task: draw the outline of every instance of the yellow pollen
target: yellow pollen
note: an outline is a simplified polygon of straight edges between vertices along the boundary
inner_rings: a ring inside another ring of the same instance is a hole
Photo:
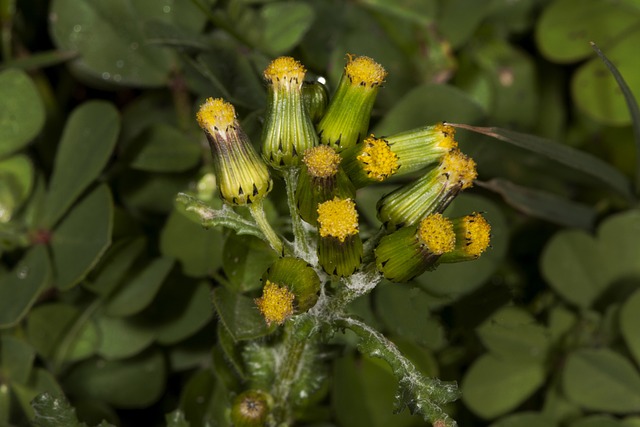
[[[450,181],[461,184],[461,189],[465,189],[471,187],[477,176],[476,165],[475,161],[461,152],[457,149],[454,149],[445,156],[440,167],[443,173],[449,174]]]
[[[298,83],[302,84],[306,71],[303,65],[292,57],[283,56],[275,59],[270,63],[264,71],[264,77],[273,83],[283,81],[290,81],[295,79]]]
[[[318,214],[319,232],[321,237],[325,237],[330,236],[339,239],[340,242],[344,242],[347,237],[358,233],[358,215],[355,206],[355,202],[350,199],[340,199],[336,197],[319,205],[317,210]]]
[[[309,149],[304,153],[303,161],[307,167],[310,175],[316,178],[329,178],[335,176],[338,171],[338,166],[341,160],[341,158],[332,147],[325,145],[321,145]]]
[[[442,139],[439,141],[438,146],[444,149],[450,150],[456,148],[458,145],[454,138],[455,136],[455,129],[453,126],[447,125],[443,123],[438,123],[440,124],[435,125],[435,130],[442,133]]]
[[[220,98],[208,98],[204,104],[200,108],[196,116],[199,124],[202,129],[207,130],[213,127],[221,130],[225,130],[235,122],[235,110],[232,104],[229,103]]]
[[[490,241],[490,235],[491,229],[490,225],[483,216],[477,213],[474,213],[463,218],[463,226],[465,230],[465,241],[464,251],[469,255],[473,257],[478,257],[488,248]]]
[[[345,72],[353,85],[371,86],[372,87],[382,84],[387,74],[386,70],[379,64],[369,57],[363,56],[356,56],[348,55],[349,59],[345,67]]]
[[[362,164],[364,170],[369,178],[379,181],[383,181],[394,174],[398,168],[398,157],[391,149],[386,141],[382,139],[377,139],[371,135],[364,141],[365,147],[361,154],[357,158]]]
[[[455,250],[455,235],[453,223],[441,214],[431,214],[422,220],[418,229],[418,233],[421,240],[426,246],[430,252],[436,255],[440,255]]]
[[[280,325],[284,323],[287,319],[293,315],[294,311],[294,307],[293,303],[295,296],[292,292],[285,287],[280,286],[267,280],[263,290],[262,297],[255,299],[255,302],[266,321],[269,326],[274,322]]]

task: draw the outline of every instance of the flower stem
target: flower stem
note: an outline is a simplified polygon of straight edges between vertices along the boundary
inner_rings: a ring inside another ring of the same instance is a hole
[[[292,223],[292,229],[294,236],[294,247],[295,255],[298,256],[308,262],[312,262],[309,241],[309,237],[305,229],[297,210],[295,196],[299,169],[295,168],[289,168],[283,171],[287,195],[287,199]]]
[[[284,249],[282,241],[277,235],[266,218],[266,217],[262,200],[259,200],[249,205],[249,210],[258,227],[263,233],[272,248],[280,255],[284,255]]]

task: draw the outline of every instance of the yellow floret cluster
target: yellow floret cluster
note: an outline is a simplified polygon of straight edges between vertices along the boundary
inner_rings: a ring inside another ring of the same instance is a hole
[[[445,253],[453,251],[455,248],[456,238],[453,223],[441,214],[437,213],[428,216],[421,221],[418,231],[420,239],[431,253],[437,255],[441,255]]]
[[[328,236],[336,238],[343,243],[347,237],[358,233],[358,215],[355,206],[355,202],[350,199],[341,199],[336,198],[318,205],[318,214],[319,232],[321,237],[326,237]]]
[[[364,142],[365,146],[363,151],[357,158],[362,164],[364,170],[369,178],[379,181],[383,181],[394,174],[398,169],[398,157],[391,149],[386,141],[382,139],[378,139],[370,135]]]

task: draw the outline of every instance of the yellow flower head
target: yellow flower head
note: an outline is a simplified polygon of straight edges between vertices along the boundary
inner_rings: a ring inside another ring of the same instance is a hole
[[[280,286],[267,280],[263,289],[263,293],[262,297],[256,299],[255,302],[266,321],[268,325],[275,323],[281,325],[294,314],[294,303],[295,296],[288,288]]]
[[[387,142],[383,139],[378,139],[371,135],[364,142],[364,148],[361,154],[357,156],[357,160],[361,162],[362,166],[368,177],[381,182],[394,174],[398,169],[398,156],[392,151]]]
[[[441,171],[449,177],[450,182],[460,184],[461,191],[472,186],[477,176],[476,165],[475,161],[461,152],[457,149],[452,149],[444,158],[440,167]]]
[[[343,243],[347,237],[358,233],[358,215],[355,206],[355,202],[350,199],[340,199],[336,197],[332,200],[327,201],[318,205],[318,214],[319,232],[321,237],[326,237],[328,236],[336,238]]]
[[[338,171],[338,165],[340,164],[341,158],[332,147],[324,145],[320,145],[307,150],[304,156],[303,161],[307,167],[309,173],[312,177],[319,178],[329,178],[335,176]]]
[[[292,57],[283,56],[275,59],[270,63],[264,71],[264,75],[265,79],[275,86],[289,86],[294,85],[301,88],[306,71],[303,65]]]
[[[230,127],[234,126],[236,118],[234,106],[220,98],[208,98],[204,104],[200,108],[196,116],[199,124],[202,129],[211,133],[214,131],[225,131]]]
[[[421,240],[430,252],[436,255],[441,255],[444,253],[449,252],[455,249],[456,238],[453,223],[441,214],[437,213],[428,216],[422,220],[418,229],[418,234]]]
[[[463,249],[469,257],[478,258],[489,246],[491,229],[490,225],[483,216],[477,213],[473,213],[473,214],[465,216],[462,221],[462,227],[465,231],[465,243]]]
[[[387,73],[383,66],[366,56],[347,55],[349,60],[345,67],[345,73],[349,79],[352,85],[357,86],[370,87],[370,88],[381,85],[386,77]]]

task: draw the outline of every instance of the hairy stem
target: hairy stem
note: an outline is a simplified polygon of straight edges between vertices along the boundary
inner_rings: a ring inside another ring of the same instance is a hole
[[[295,198],[299,169],[295,168],[290,168],[284,171],[284,177],[287,195],[287,199],[292,223],[292,228],[294,236],[294,254],[308,262],[314,262],[311,258],[311,253],[308,234],[305,229],[297,209]]]
[[[257,225],[263,233],[272,248],[280,255],[284,255],[284,249],[282,241],[277,235],[266,218],[262,199],[249,205],[249,210]]]

